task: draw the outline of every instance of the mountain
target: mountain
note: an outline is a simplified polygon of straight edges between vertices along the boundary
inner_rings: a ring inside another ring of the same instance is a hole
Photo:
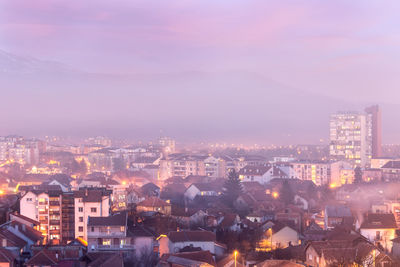
[[[321,138],[327,139],[329,132],[329,114],[339,110],[362,110],[365,105],[354,100],[346,101],[289,87],[260,75],[243,71],[233,71],[213,73],[203,72],[152,74],[117,75],[80,72],[67,68],[62,64],[15,56],[2,52],[0,62],[0,69],[8,69],[0,73],[0,86],[4,100],[0,108],[0,112],[8,116],[0,116],[0,135],[12,132],[29,135],[44,134],[75,135],[85,135],[104,134],[117,137],[151,139],[157,136],[160,130],[169,135],[185,141],[208,140],[221,140],[247,143],[251,142],[266,143],[317,143]]]

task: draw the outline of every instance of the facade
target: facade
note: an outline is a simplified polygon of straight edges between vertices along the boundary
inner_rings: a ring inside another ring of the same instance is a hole
[[[85,189],[74,192],[74,198],[75,220],[75,238],[80,237],[87,241],[87,232],[88,220],[89,216],[96,217],[107,217],[110,215],[111,201],[111,192],[107,190],[101,189]]]
[[[186,247],[200,248],[204,251],[209,251],[213,254],[217,254],[216,247],[216,237],[213,232],[205,231],[181,231],[177,232],[170,232],[166,235],[160,236],[159,241],[159,247],[160,257],[165,254],[170,253],[175,253],[180,252],[180,250]]]
[[[395,216],[391,213],[369,213],[364,216],[358,219],[356,223],[356,229],[358,229],[361,235],[365,237],[371,242],[378,246],[379,245],[383,247],[387,252],[392,252],[392,241],[396,236],[396,231],[398,228],[396,223]]]
[[[67,209],[63,206],[63,198],[67,199],[69,196],[65,196],[61,190],[50,190],[46,191],[28,191],[20,200],[20,214],[34,220],[40,221],[40,231],[44,237],[44,242],[47,243],[56,244],[65,243],[73,239],[71,236],[71,231],[70,226],[71,222],[74,217],[74,213],[71,208]],[[62,229],[64,225],[65,229]]]
[[[351,162],[353,166],[359,166],[364,167],[370,164],[370,160],[372,156],[372,141],[371,116],[365,114],[346,112],[331,114],[330,123],[330,144],[329,148],[331,157],[335,159],[344,160]]]
[[[269,183],[272,179],[277,178],[289,178],[287,174],[279,168],[273,165],[267,164],[269,165],[256,165],[252,166],[250,165],[246,166],[239,171],[238,173],[239,175],[239,179],[243,182],[257,182],[261,184],[265,184]]]
[[[376,158],[381,157],[382,153],[382,133],[381,112],[380,108],[378,105],[374,105],[366,108],[365,111],[368,117],[369,128],[371,132],[368,136],[369,136],[370,140],[369,140],[372,144],[372,157]]]
[[[127,213],[122,212],[106,217],[88,217],[88,230],[87,234],[88,246],[89,250],[95,251],[108,250],[133,250],[134,248],[133,244],[131,244],[131,240],[127,235]]]

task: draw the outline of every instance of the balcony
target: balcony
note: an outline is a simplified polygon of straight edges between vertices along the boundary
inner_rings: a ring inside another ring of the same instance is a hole
[[[39,201],[38,204],[41,205],[48,205],[48,201]]]
[[[50,201],[49,204],[50,202],[50,206],[60,206],[60,202],[58,201]]]
[[[42,224],[48,224],[48,220],[40,220],[38,221]]]
[[[49,224],[50,222],[50,225],[59,225],[60,224],[60,220],[50,220]]]
[[[92,232],[88,231],[88,237],[95,238],[113,237],[125,237],[125,233],[123,232]]]
[[[49,214],[50,215],[60,215],[60,211],[51,211],[50,209]]]
[[[49,230],[50,235],[51,234],[58,235],[60,234],[60,230]]]
[[[130,244],[128,245],[95,245],[95,249],[100,250],[134,250],[135,248],[135,246]]]
[[[46,214],[47,215],[48,214],[48,210],[39,210],[39,214]]]

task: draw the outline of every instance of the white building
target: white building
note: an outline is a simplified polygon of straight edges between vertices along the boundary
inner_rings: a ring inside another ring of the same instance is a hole
[[[75,212],[75,237],[80,237],[87,240],[87,230],[88,220],[89,216],[96,217],[108,217],[110,214],[110,209],[111,199],[110,194],[112,193],[106,190],[88,189],[76,191],[74,196]]]
[[[355,166],[360,166],[364,167],[368,165],[372,156],[372,129],[371,116],[364,114],[356,113],[352,113],[339,113],[331,115],[330,122],[330,157],[337,159],[346,160],[350,162]]]
[[[225,248],[220,246],[216,241],[216,237],[214,233],[209,231],[181,231],[177,232],[170,232],[166,235],[161,235],[159,238],[159,248],[160,258],[163,254],[170,253],[177,253],[182,249],[186,247],[200,248],[204,251],[210,251],[212,254],[221,255],[224,253]]]
[[[243,182],[259,182],[260,184],[264,184],[269,183],[272,179],[277,178],[289,178],[289,176],[283,171],[280,168],[273,165],[266,165],[252,166],[248,165],[241,169],[238,174],[239,174],[239,179]]]

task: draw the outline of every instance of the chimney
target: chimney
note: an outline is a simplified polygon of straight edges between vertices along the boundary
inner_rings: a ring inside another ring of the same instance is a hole
[[[87,198],[88,194],[88,189],[86,187],[85,191],[85,195]]]

